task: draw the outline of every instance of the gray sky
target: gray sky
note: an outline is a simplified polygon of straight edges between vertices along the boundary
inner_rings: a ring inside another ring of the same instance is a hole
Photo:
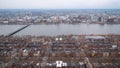
[[[120,0],[0,0],[0,9],[22,9],[20,8],[27,9],[25,8],[30,9],[107,9],[105,8],[110,9],[108,8],[113,9],[119,9],[120,7]]]

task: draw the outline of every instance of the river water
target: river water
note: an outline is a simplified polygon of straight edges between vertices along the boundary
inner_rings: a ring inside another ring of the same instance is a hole
[[[42,35],[49,36],[63,35],[72,34],[120,34],[120,24],[106,24],[102,25],[98,24],[60,24],[54,25],[56,24],[49,25],[45,25],[41,24],[43,25],[30,25],[30,26],[15,34],[15,36],[31,35],[34,36],[44,36]],[[25,25],[0,25],[0,35],[6,35],[10,33],[11,32],[15,31],[15,30],[20,28],[24,26]]]
[[[0,25],[0,35],[8,35],[8,34],[17,30],[24,26],[25,25]]]

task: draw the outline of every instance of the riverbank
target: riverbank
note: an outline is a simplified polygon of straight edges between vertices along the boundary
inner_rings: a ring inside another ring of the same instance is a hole
[[[72,25],[85,24],[96,24],[103,25],[108,24],[109,25],[120,24],[120,23],[89,23],[85,22],[87,23],[0,23],[0,25],[31,25],[29,24],[34,25],[56,25],[65,24]]]

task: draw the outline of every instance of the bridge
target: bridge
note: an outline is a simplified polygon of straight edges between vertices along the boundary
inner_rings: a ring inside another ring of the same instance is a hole
[[[8,37],[12,36],[22,30],[28,27],[29,26],[31,25],[29,24],[27,25],[26,25],[19,29],[7,35],[6,37]]]

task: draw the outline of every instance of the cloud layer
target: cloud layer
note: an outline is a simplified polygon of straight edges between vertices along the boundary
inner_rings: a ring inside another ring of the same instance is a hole
[[[18,8],[31,8],[40,9],[38,8],[42,9],[40,8],[45,9],[75,9],[73,8],[78,9],[95,9],[93,8],[97,9],[95,8],[102,9],[109,8],[107,9],[111,8],[109,9],[113,8],[111,9],[119,9],[120,7],[120,0],[0,0],[0,8],[4,8],[2,9],[7,8],[13,8],[11,9]]]

